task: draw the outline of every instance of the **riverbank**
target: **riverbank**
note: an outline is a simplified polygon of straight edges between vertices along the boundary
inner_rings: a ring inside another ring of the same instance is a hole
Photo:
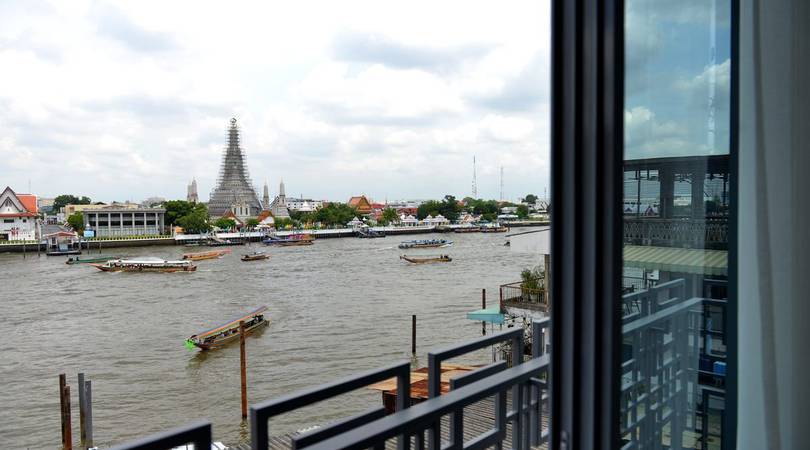
[[[98,239],[82,240],[81,245],[82,250],[88,250],[169,245],[184,245],[206,239],[210,236],[195,234],[193,235],[181,235],[160,237],[112,239]],[[357,237],[357,230],[351,228],[327,229],[280,231],[274,234],[282,237],[297,234],[308,234],[319,239]],[[371,227],[372,230],[385,233],[387,235],[408,235],[441,232],[451,232],[460,225],[450,225],[445,227],[427,226],[403,227]],[[18,243],[0,244],[0,253],[39,253],[44,254],[46,250],[46,243]],[[258,242],[266,238],[266,232],[239,232],[235,233],[216,233],[215,236],[220,239],[241,242]],[[549,222],[531,221],[522,221],[505,224],[508,228],[547,226]]]

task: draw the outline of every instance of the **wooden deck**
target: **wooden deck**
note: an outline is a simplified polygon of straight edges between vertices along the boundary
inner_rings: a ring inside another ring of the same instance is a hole
[[[465,443],[494,428],[494,406],[492,398],[488,398],[473,404],[465,408],[463,431]],[[299,433],[290,433],[278,436],[271,436],[269,446],[270,450],[291,450],[291,438]],[[449,441],[449,429],[448,422],[449,418],[445,415],[441,422],[441,432],[444,443]],[[511,425],[508,425],[506,438],[503,447],[511,449]],[[228,447],[229,450],[250,450],[250,445],[246,443]],[[396,449],[396,439],[390,439],[386,445],[386,449]],[[542,421],[543,429],[547,429],[548,422],[545,416]],[[546,445],[541,445],[538,449],[546,449]],[[511,401],[507,401],[507,408],[511,406]],[[417,448],[414,443],[412,438],[412,448]]]

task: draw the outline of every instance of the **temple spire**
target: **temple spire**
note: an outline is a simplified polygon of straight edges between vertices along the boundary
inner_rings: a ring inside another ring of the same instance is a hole
[[[221,216],[231,209],[235,202],[244,202],[248,206],[251,216],[258,215],[261,210],[262,206],[251,182],[244,153],[240,145],[240,137],[236,119],[232,117],[228,131],[228,145],[224,152],[216,187],[212,192],[208,206],[211,217]]]

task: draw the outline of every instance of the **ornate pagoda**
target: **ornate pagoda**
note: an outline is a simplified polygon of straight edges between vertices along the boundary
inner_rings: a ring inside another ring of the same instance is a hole
[[[209,215],[213,217],[219,217],[230,211],[234,205],[247,205],[250,216],[257,216],[262,210],[262,205],[252,185],[249,174],[244,153],[240,146],[239,130],[235,118],[231,118],[228,134],[228,146],[224,153],[216,188],[212,191],[208,205]]]

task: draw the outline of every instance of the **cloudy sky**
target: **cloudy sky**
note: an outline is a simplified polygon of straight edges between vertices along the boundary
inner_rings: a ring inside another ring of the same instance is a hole
[[[274,193],[282,177],[288,194],[345,201],[350,195],[363,193],[376,199],[437,198],[449,193],[461,197],[471,194],[472,156],[477,156],[479,197],[498,198],[500,165],[504,167],[504,196],[512,199],[530,193],[542,195],[549,182],[549,7],[547,1],[514,1],[506,9],[499,2],[374,1],[226,2],[138,2],[71,1],[54,3],[34,1],[0,2],[0,183],[21,192],[31,190],[45,197],[71,192],[101,200],[140,200],[152,196],[184,198],[187,183],[196,176],[201,197],[206,200],[215,182],[230,117],[238,118],[253,183],[259,188],[267,179]]]
[[[274,194],[282,177],[290,195],[345,201],[350,195],[365,194],[376,200],[471,195],[472,157],[478,158],[478,197],[499,198],[500,166],[504,169],[504,198],[515,199],[531,192],[542,196],[549,183],[549,0],[509,1],[509,7],[494,1],[340,1],[258,2],[73,1],[53,3],[27,0],[0,3],[0,184],[45,196],[72,193],[103,200],[142,200],[151,196],[183,199],[187,183],[195,176],[204,201],[215,184],[229,119],[237,116],[254,186],[268,181]],[[627,158],[728,153],[729,36],[729,0],[628,0],[626,22],[625,152]]]

